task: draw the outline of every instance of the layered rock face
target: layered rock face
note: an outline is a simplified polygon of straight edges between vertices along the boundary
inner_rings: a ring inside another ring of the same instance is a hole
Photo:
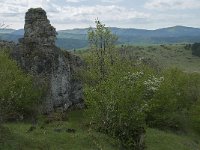
[[[39,8],[34,9],[29,9],[27,13],[26,12],[24,31],[25,29],[24,38],[20,39],[18,44],[12,47],[11,55],[19,64],[23,69],[37,78],[37,82],[38,86],[43,85],[43,84],[47,85],[47,91],[45,100],[41,109],[43,113],[48,113],[53,111],[59,108],[66,110],[71,107],[82,108],[84,107],[82,92],[82,85],[80,81],[76,78],[76,72],[82,64],[80,58],[60,49],[55,46],[56,32],[55,28],[51,26],[50,22],[47,18],[46,13],[43,9]]]

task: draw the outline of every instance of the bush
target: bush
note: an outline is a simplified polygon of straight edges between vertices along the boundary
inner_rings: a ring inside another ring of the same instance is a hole
[[[199,101],[195,103],[192,107],[189,113],[189,119],[191,127],[196,133],[200,134],[200,116],[199,118],[200,114],[200,101]]]
[[[92,85],[88,84],[85,87],[85,96],[86,102],[88,106],[88,113],[92,119],[92,124],[94,124],[95,128],[120,140],[123,146],[127,149],[144,149],[144,145],[145,123],[146,113],[149,108],[148,101],[148,97],[151,97],[157,89],[158,85],[154,86],[147,82],[151,80],[158,79],[152,74],[154,74],[152,70],[145,66],[133,67],[129,66],[127,62],[126,64],[121,63],[121,65],[117,64],[109,67],[110,72],[106,79],[100,82],[96,85]],[[156,80],[155,82],[160,82]]]
[[[199,56],[200,58],[200,43],[194,43],[192,46],[192,54],[196,56]]]
[[[200,86],[200,83],[198,78],[191,74],[188,74],[176,69],[169,69],[163,73],[164,80],[160,86],[160,87],[151,100],[150,104],[151,108],[147,115],[146,121],[149,126],[151,127],[155,127],[160,129],[164,129],[183,130],[181,131],[187,130],[187,129],[189,125],[188,114],[191,109],[192,105],[196,102],[199,97],[199,94],[200,88],[197,88],[197,86]]]
[[[37,88],[39,87],[34,86],[32,77],[28,75],[27,75],[20,70],[15,61],[11,60],[6,53],[2,52],[0,52],[0,102],[0,113],[1,119],[16,119],[25,116],[25,117],[31,115],[32,117],[33,112],[35,112],[40,101],[42,97],[42,88]]]
[[[189,115],[188,119],[189,117],[190,126],[193,130],[199,134],[200,134],[200,116],[199,118],[200,114],[200,75],[198,74],[192,74],[190,78],[190,85],[189,87],[188,94],[193,101],[193,103],[189,111]]]

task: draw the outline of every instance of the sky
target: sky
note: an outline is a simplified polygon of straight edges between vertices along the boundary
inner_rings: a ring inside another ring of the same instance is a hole
[[[59,30],[78,28],[84,28],[94,26],[94,22],[96,18],[97,18],[107,26],[111,27],[130,28],[151,29],[155,29],[179,25],[194,27],[200,28],[200,0],[0,0],[0,24],[5,23],[3,24],[9,25],[9,28],[19,29],[23,28],[24,24],[24,19],[25,13],[29,8],[33,8],[40,7],[46,10],[48,17],[51,22],[51,24]]]

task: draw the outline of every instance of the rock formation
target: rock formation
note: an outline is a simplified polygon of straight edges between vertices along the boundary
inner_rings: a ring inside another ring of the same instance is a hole
[[[11,48],[11,55],[18,63],[21,67],[23,69],[37,78],[38,85],[45,84],[47,85],[47,90],[46,97],[43,104],[42,112],[47,113],[51,112],[58,108],[63,110],[67,110],[68,108],[73,107],[83,108],[84,104],[82,96],[82,85],[80,81],[76,77],[76,71],[82,64],[80,58],[60,49],[55,46],[56,32],[55,27],[51,26],[50,22],[47,18],[46,13],[43,9],[39,8],[34,9],[29,9],[25,17],[25,24],[24,28],[25,32],[23,37],[25,38],[19,39],[19,44],[10,46]],[[4,47],[9,47],[9,43],[4,43]],[[2,45],[0,41],[0,46]]]
[[[19,42],[23,42],[25,44],[35,43],[41,45],[45,45],[50,46],[55,45],[56,34],[57,34],[55,29],[52,25],[51,27],[50,21],[47,18],[46,13],[43,9],[39,8],[35,8],[37,9],[29,9],[25,16],[25,24],[24,29],[25,33],[24,34],[24,38]]]

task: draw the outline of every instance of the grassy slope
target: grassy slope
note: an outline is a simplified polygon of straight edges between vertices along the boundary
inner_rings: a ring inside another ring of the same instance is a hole
[[[131,56],[134,57],[139,57],[150,58],[154,60],[156,62],[163,67],[176,67],[187,72],[200,72],[200,57],[194,56],[192,55],[192,51],[189,49],[185,49],[185,44],[178,44],[159,46],[161,45],[148,45],[142,44],[144,45],[138,45],[128,46],[130,47],[126,48],[127,52],[127,57]],[[78,49],[81,50],[76,52],[81,56],[87,53],[87,51],[83,51],[86,49]],[[120,49],[121,49],[121,45],[118,45],[117,48]]]
[[[129,48],[129,53],[131,53],[131,55],[136,56],[150,58],[157,62],[161,65],[165,67],[176,67],[188,72],[200,72],[200,57],[194,56],[192,55],[192,51],[187,49],[185,49],[185,45],[183,44],[177,44],[173,45],[166,45],[162,46],[158,45],[146,46],[132,46]]]
[[[146,149],[149,150],[199,150],[200,148],[200,141],[199,139],[191,138],[190,136],[182,135],[178,135],[168,132],[161,131],[154,129],[148,129],[147,131],[146,144],[148,148]]]
[[[115,146],[117,145],[114,140],[110,138],[103,134],[98,133],[93,131],[90,131],[84,124],[82,115],[79,114],[83,112],[77,112],[71,113],[71,116],[68,121],[64,122],[56,122],[46,125],[45,124],[45,129],[40,129],[40,125],[37,126],[37,129],[32,132],[28,133],[26,133],[28,129],[29,129],[31,125],[30,124],[22,123],[9,123],[5,125],[4,126],[8,128],[13,133],[9,135],[7,135],[6,141],[3,145],[0,141],[0,149],[11,150],[19,150],[17,149],[24,150],[40,150],[38,149],[45,150],[68,150],[66,149],[75,150],[88,150],[103,149],[108,150],[117,149]],[[72,128],[76,130],[76,132],[74,133],[69,133],[64,131],[60,132],[53,131],[56,129],[62,129],[64,128]]]
[[[115,150],[119,149],[117,145],[118,145],[116,141],[103,134],[98,133],[89,129],[84,122],[84,118],[82,111],[78,111],[70,114],[69,120],[65,122],[55,122],[51,124],[45,126],[45,129],[40,129],[38,125],[37,129],[30,133],[25,133],[31,125],[23,123],[9,123],[3,126],[8,128],[11,132],[11,133],[6,132],[0,136],[0,149],[4,150],[41,150],[96,150],[100,149],[105,150]],[[189,137],[184,136],[180,136],[170,133],[168,133],[154,129],[148,129],[146,139],[147,146],[147,150],[198,150],[200,147],[200,145],[196,143]],[[56,128],[71,128],[76,129],[76,133],[58,132],[53,131]],[[5,142],[1,142],[3,138]]]

